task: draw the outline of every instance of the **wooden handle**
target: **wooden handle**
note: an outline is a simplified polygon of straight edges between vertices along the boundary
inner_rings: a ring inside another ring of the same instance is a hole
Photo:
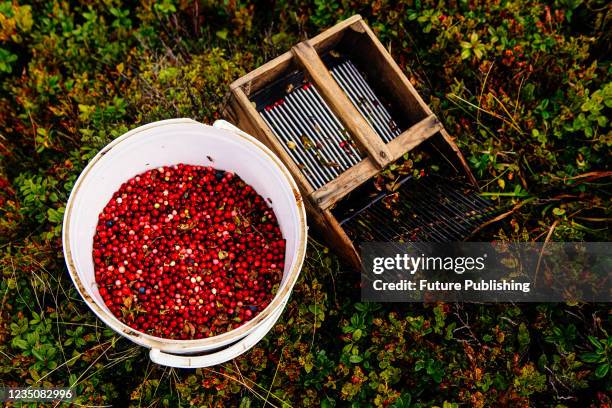
[[[313,47],[309,42],[305,41],[294,46],[291,51],[295,57],[300,63],[327,103],[357,142],[368,154],[372,158],[379,168],[383,168],[391,159],[390,152],[383,141],[367,122],[348,98],[344,92],[333,78]]]

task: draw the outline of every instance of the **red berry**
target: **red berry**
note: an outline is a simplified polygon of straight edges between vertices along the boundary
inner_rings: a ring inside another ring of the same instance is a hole
[[[209,167],[180,164],[145,172],[125,182],[109,201],[99,217],[92,253],[96,280],[100,294],[111,311],[122,321],[137,330],[160,337],[183,339],[209,337],[237,327],[255,316],[270,303],[282,275],[285,243],[273,212],[255,190],[236,175]]]

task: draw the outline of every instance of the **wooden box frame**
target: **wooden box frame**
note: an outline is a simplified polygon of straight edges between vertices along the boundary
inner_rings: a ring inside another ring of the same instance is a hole
[[[360,257],[355,247],[331,211],[334,205],[352,191],[377,174],[388,164],[398,159],[430,137],[438,148],[451,158],[454,167],[465,174],[470,182],[476,186],[476,182],[464,158],[453,140],[360,15],[355,15],[314,37],[298,44],[289,51],[270,61],[232,83],[223,116],[264,143],[276,153],[287,166],[301,189],[310,219],[335,250],[355,267],[360,269]],[[324,100],[338,117],[366,157],[325,185],[315,190],[260,115],[251,101],[250,96],[291,72],[301,70],[317,88]],[[385,143],[358,111],[333,78],[321,58],[325,53],[337,47],[360,50],[354,57],[368,62],[364,65],[377,79],[377,90],[390,100],[393,109],[409,126],[389,143]]]

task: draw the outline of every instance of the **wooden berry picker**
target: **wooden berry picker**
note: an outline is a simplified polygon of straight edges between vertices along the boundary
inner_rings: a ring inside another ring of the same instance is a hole
[[[370,240],[430,241],[439,242],[464,240],[496,213],[492,204],[477,195],[477,184],[463,156],[450,136],[361,17],[357,14],[309,40],[299,43],[288,52],[265,64],[231,84],[229,100],[224,112],[225,117],[266,144],[281,158],[296,180],[304,196],[309,218],[335,249],[356,268],[360,268],[360,260],[355,244]],[[401,175],[391,180],[382,176],[390,169]]]

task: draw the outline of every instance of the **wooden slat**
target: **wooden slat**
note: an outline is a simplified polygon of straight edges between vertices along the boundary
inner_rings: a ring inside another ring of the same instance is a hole
[[[286,74],[292,63],[293,57],[292,53],[288,51],[276,58],[264,64],[230,84],[230,90],[241,88],[243,88],[244,93],[248,96],[264,87],[268,84],[277,79],[278,76]]]
[[[358,23],[362,21],[362,17],[358,14],[356,14],[317,35],[309,40],[309,43],[319,52],[327,51],[335,46],[342,37],[347,29],[355,29],[361,31],[362,29],[362,25]]]
[[[443,129],[441,124],[435,115],[432,114],[403,132],[390,142],[387,145],[391,153],[392,160],[396,160],[415,147],[439,131]]]
[[[361,265],[359,255],[347,234],[342,228],[337,220],[329,210],[321,210],[317,207],[309,200],[303,200],[307,211],[309,227],[313,225],[323,234],[323,238],[329,243],[330,247],[334,250],[353,266],[356,270],[360,270]]]
[[[289,51],[262,65],[240,78],[230,84],[230,90],[242,87],[247,96],[259,90],[277,78],[278,74],[284,73],[291,66],[293,54]],[[362,20],[361,16],[356,14],[317,35],[310,40],[313,44],[317,44],[317,47],[328,48],[342,36],[342,32],[347,28],[354,25],[357,29],[361,30],[361,24],[355,24]]]
[[[272,131],[263,120],[241,88],[235,88],[232,92],[239,106],[244,112],[244,117],[248,118],[251,123],[252,129],[249,129],[252,135],[259,139],[276,153],[291,173],[302,190],[303,194],[308,195],[314,193],[314,188],[305,177],[302,171],[286,152],[277,138]]]
[[[356,165],[348,169],[337,177],[311,194],[311,199],[322,209],[327,209],[337,202],[353,190],[378,173],[380,171],[370,158],[371,157],[367,157]],[[396,160],[433,135],[443,129],[435,115],[431,115],[419,122],[399,135],[387,145],[391,153],[391,157]]]
[[[479,191],[479,185],[462,153],[456,144],[453,139],[443,127],[440,132],[444,139],[456,155],[458,160],[462,166],[468,178],[472,185],[474,185]]]
[[[366,157],[362,161],[345,171],[333,180],[318,189],[310,195],[314,203],[322,209],[327,209],[337,202],[347,194],[372,177],[380,171],[380,170],[370,157]]]
[[[347,129],[349,133],[374,161],[380,169],[390,162],[390,152],[383,141],[362,116],[333,78],[313,47],[309,42],[302,42],[292,48],[292,53],[301,64],[325,101]]]
[[[369,55],[368,59],[375,62],[380,78],[389,83],[389,89],[401,103],[410,108],[411,112],[423,112],[426,116],[433,113],[429,107],[423,100],[387,50],[365,22],[362,19],[359,24],[361,24],[364,32],[368,35],[377,52],[378,55]],[[380,59],[384,60],[381,64]]]
[[[349,237],[330,210],[323,210],[322,213],[325,220],[326,220],[330,230],[331,239],[330,241],[337,251],[339,251],[341,256],[345,258],[356,270],[361,270],[361,262],[359,254]]]

